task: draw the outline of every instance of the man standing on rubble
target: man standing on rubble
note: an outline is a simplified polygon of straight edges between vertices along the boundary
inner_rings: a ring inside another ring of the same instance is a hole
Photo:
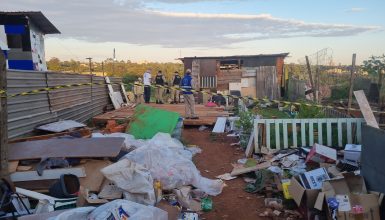
[[[164,104],[163,101],[163,95],[164,89],[163,87],[165,83],[165,80],[164,75],[163,75],[161,70],[159,70],[156,77],[155,78],[155,83],[157,87],[155,88],[156,92],[155,97],[156,95],[156,103],[159,104]]]
[[[148,69],[143,75],[144,94],[144,97],[145,103],[149,103],[150,102],[151,92],[151,69]]]
[[[175,74],[173,78],[173,82],[172,86],[177,89],[174,89],[172,91],[172,97],[173,101],[172,104],[178,104],[180,101],[180,90],[179,92],[178,88],[180,88],[181,79],[182,79],[177,70],[176,72],[175,70]]]
[[[189,69],[187,69],[184,77],[181,82],[181,87],[183,90],[183,94],[185,106],[185,118],[188,119],[200,119],[196,116],[195,111],[195,99],[192,91],[191,91],[195,86],[195,82],[192,77],[191,74],[191,70]]]

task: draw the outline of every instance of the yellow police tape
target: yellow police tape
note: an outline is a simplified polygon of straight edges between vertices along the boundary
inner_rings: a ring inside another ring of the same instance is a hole
[[[251,100],[255,102],[270,102],[279,104],[280,103],[287,105],[295,105],[300,106],[302,105],[310,107],[326,108],[333,109],[343,110],[360,111],[360,109],[339,107],[338,106],[324,105],[308,103],[292,102],[288,101],[276,100],[272,100],[264,98],[245,97],[233,95],[226,95],[214,92],[200,91],[192,89],[188,91],[195,93],[198,93],[228,97],[235,99]],[[131,85],[144,86],[144,84],[138,83],[131,83],[127,84],[119,83],[110,83],[101,82],[97,83],[81,83],[75,84],[61,85],[36,89],[29,91],[13,94],[9,94],[4,90],[0,90],[0,94],[2,98],[11,98],[20,96],[24,96],[38,94],[41,92],[51,91],[61,89],[75,87],[87,86],[98,85]],[[187,91],[187,90],[182,88],[157,85],[150,85],[151,87],[156,88],[161,88],[175,90],[183,91]],[[373,113],[380,114],[385,114],[385,111],[373,111]],[[6,94],[5,96],[2,94]]]

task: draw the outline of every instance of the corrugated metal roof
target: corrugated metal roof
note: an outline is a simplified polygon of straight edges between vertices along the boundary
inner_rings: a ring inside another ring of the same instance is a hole
[[[242,55],[224,56],[215,56],[197,57],[187,57],[179,58],[179,60],[190,59],[230,59],[247,58],[251,58],[268,57],[285,57],[289,55],[289,53],[281,53],[277,54],[268,54],[250,55]]]
[[[28,11],[30,12],[25,11],[22,11],[18,12],[0,12],[0,20],[1,18],[1,17],[12,16],[25,16],[29,18],[31,22],[35,24],[44,34],[59,34],[61,33],[49,20],[41,11]]]

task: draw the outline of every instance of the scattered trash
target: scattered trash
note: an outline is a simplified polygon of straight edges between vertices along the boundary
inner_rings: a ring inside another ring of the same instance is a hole
[[[207,212],[212,210],[213,208],[213,203],[211,198],[209,197],[205,197],[207,198],[203,198],[201,202],[201,206],[203,211]]]
[[[203,131],[207,129],[209,127],[202,125],[198,128],[199,131]]]

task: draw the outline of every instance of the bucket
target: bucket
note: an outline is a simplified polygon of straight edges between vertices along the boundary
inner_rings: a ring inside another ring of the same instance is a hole
[[[50,195],[57,198],[70,198],[77,197],[80,188],[80,184],[79,180],[77,176],[72,174],[62,174],[59,180],[54,183],[50,188],[49,191]]]

